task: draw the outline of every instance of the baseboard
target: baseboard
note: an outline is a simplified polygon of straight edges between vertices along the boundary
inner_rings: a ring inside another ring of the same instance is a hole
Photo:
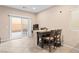
[[[1,40],[1,44],[2,43],[9,41],[16,40],[16,39],[12,39],[8,38],[7,40]],[[23,39],[21,38],[23,37],[19,38],[18,39]]]
[[[64,42],[64,46],[67,47],[68,47],[75,50],[79,51],[79,49],[74,47],[74,46],[69,45],[65,43]]]

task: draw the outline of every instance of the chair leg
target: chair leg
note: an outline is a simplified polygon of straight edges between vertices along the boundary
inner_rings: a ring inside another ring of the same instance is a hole
[[[57,47],[56,48],[56,43],[54,43],[54,48],[52,49],[56,49]]]
[[[44,48],[44,42],[42,38],[42,43],[41,48]]]
[[[44,48],[44,45],[42,43],[41,48]]]
[[[55,45],[53,49],[56,49],[57,47]]]
[[[49,44],[49,52],[51,52],[51,46]]]

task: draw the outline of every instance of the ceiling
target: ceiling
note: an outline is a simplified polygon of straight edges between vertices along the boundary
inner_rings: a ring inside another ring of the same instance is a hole
[[[5,6],[9,7],[21,10],[30,12],[35,13],[37,13],[47,9],[52,7],[52,5],[7,5]]]

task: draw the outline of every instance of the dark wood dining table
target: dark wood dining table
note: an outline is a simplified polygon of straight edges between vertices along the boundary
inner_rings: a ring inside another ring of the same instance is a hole
[[[43,41],[45,40],[41,38],[45,38],[46,40],[51,41],[49,40],[50,38],[53,39],[52,37],[48,36],[47,37],[44,37],[44,35],[50,35],[51,34],[51,30],[48,31],[39,31],[37,32],[37,45],[42,47],[41,48],[44,48],[44,42]],[[56,32],[56,30],[52,30]],[[60,42],[60,45],[61,45],[61,42]],[[61,39],[59,39],[61,41]],[[41,43],[40,43],[41,40]],[[42,44],[40,45],[40,44]],[[50,43],[49,43],[50,44]],[[49,50],[50,50],[50,49]]]

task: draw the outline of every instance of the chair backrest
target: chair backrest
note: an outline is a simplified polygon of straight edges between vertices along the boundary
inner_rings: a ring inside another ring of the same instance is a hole
[[[60,41],[61,41],[61,35],[62,29],[57,29],[55,33],[55,40]]]
[[[50,36],[54,36],[56,31],[57,30],[51,30],[50,35]]]
[[[55,32],[56,35],[61,35],[62,29],[57,29]]]
[[[44,32],[42,36],[45,37],[46,37],[50,36],[50,32]]]

